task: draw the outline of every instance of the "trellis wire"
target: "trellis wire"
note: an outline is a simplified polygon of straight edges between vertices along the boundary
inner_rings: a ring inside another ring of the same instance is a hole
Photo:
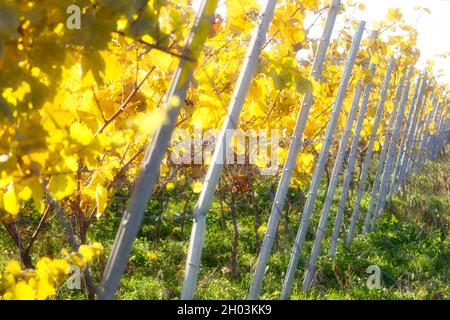
[[[390,141],[385,141],[389,146],[386,161],[384,165],[383,173],[380,185],[380,189],[378,195],[374,211],[372,215],[372,219],[371,230],[375,230],[374,229],[376,225],[376,220],[381,213],[384,207],[386,194],[388,190],[389,185],[389,181],[392,169],[393,163],[394,154],[401,131],[405,108],[408,97],[409,88],[407,84],[407,89],[405,89],[404,98],[404,103],[401,104],[397,117],[394,131]],[[423,93],[422,89],[419,95],[418,101],[420,101],[420,94],[424,94]],[[422,86],[424,86],[426,82],[424,78]]]
[[[98,290],[97,299],[113,299],[118,288],[121,277],[125,269],[132,246],[136,237],[149,199],[159,172],[162,159],[168,145],[178,117],[195,65],[196,64],[182,58],[176,70],[169,88],[165,103],[165,108],[167,115],[167,120],[158,129],[154,135],[152,142],[148,147],[135,182],[131,198],[122,218],[110,255],[103,274],[103,278]],[[193,53],[199,53],[207,37],[208,32],[197,32],[202,28],[209,28],[211,24],[218,0],[203,0],[197,12],[193,26],[183,52],[183,56],[189,56]]]
[[[344,176],[344,180],[338,206],[338,210],[335,219],[329,252],[330,257],[334,255],[336,250],[338,239],[341,227],[346,203],[351,181],[353,177],[353,172],[359,145],[361,128],[362,129],[373,83],[370,82],[365,85],[363,98],[356,125],[349,156],[348,158],[346,170]],[[373,63],[370,68],[371,75],[373,77],[376,67]],[[372,35],[373,39],[376,35]]]
[[[206,223],[206,214],[209,208],[222,171],[227,148],[228,136],[236,127],[253,75],[257,65],[259,55],[265,40],[268,29],[273,16],[277,0],[267,0],[267,1],[259,17],[258,24],[250,42],[247,53],[228,108],[228,113],[220,133],[218,137],[214,151],[197,204],[194,209],[193,216],[193,224],[191,234],[181,297],[183,299],[193,299],[200,266],[201,254]]]
[[[248,299],[257,299],[260,293],[263,281],[265,271],[276,234],[281,214],[283,208],[293,171],[296,164],[296,160],[298,152],[302,145],[302,137],[313,101],[312,91],[310,91],[305,94],[300,111],[299,111],[295,127],[282,173],[273,203],[267,227],[256,266],[250,290],[249,289]],[[333,0],[329,8],[328,13],[320,43],[315,57],[312,69],[311,74],[315,81],[319,81],[322,75],[322,68],[336,18],[340,5],[340,0]]]
[[[365,21],[360,21],[356,32],[353,38],[348,58],[340,84],[335,102],[327,128],[325,135],[325,141],[321,149],[310,187],[298,230],[293,247],[289,264],[282,290],[281,299],[285,299],[289,298],[290,293],[295,274],[304,242],[308,226],[311,218],[312,212],[322,176],[329,153],[329,150],[332,142],[331,138],[335,130],[347,89],[349,81],[361,41],[365,25]]]
[[[391,77],[395,61],[393,57],[391,57],[386,72],[383,82],[377,107],[374,121],[368,146],[360,175],[356,197],[354,205],[350,224],[347,236],[346,245],[348,246],[352,241],[359,213],[360,205],[365,188],[366,180],[371,162],[373,152],[374,144],[376,140],[378,127],[380,122],[383,111]],[[394,110],[392,110],[391,119],[393,119],[393,114],[395,113],[396,107],[400,98],[403,82],[405,78],[405,73],[401,78],[398,85],[394,106]]]

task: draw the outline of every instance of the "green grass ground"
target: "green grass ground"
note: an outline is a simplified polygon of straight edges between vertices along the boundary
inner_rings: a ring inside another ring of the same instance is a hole
[[[386,210],[375,231],[363,238],[360,230],[349,250],[339,245],[337,255],[333,260],[325,256],[329,246],[329,232],[325,238],[312,290],[306,294],[301,291],[302,267],[298,270],[292,299],[450,299],[450,237],[449,233],[450,215],[450,156],[431,163],[426,163],[420,174],[412,178],[404,192],[394,197],[391,206]],[[118,293],[118,299],[178,299],[180,293],[191,222],[189,214],[196,197],[188,197],[184,203],[175,191],[165,193],[166,201],[163,212],[159,201],[151,202],[141,231],[131,254],[130,261]],[[259,248],[257,238],[263,231],[256,232],[255,221],[255,210],[264,224],[270,211],[270,187],[264,186],[255,190],[251,202],[246,195],[236,198],[238,233],[237,271],[232,275],[230,259],[234,232],[231,213],[222,210],[219,202],[215,203],[208,215],[207,230],[197,293],[197,299],[242,299],[246,297]],[[278,299],[292,244],[292,236],[298,225],[298,215],[305,200],[295,194],[290,194],[290,211],[280,224],[279,232],[266,274],[262,299]],[[89,240],[102,242],[108,255],[123,206],[123,199],[119,191],[115,202],[110,206],[106,215],[92,227],[89,233]],[[33,256],[49,255],[56,257],[65,244],[60,226],[52,222],[35,245]],[[12,244],[3,230],[0,234],[0,268],[10,259],[18,257]],[[369,289],[366,284],[369,276],[365,271],[369,265],[377,265],[381,268],[382,281],[380,289]],[[83,291],[67,289],[64,285],[59,288],[56,299],[84,299]],[[304,252],[309,254],[318,219],[318,210],[313,217]],[[93,267],[94,278],[98,281],[106,261],[103,256]],[[331,230],[334,219],[332,214],[327,229]],[[346,229],[350,218],[347,214],[345,224]],[[158,221],[160,212],[164,213],[162,219]],[[363,206],[367,204],[368,199],[364,199]],[[349,203],[353,201],[352,194]]]

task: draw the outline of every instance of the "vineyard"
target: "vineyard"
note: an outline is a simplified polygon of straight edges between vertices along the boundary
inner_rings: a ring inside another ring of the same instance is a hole
[[[0,0],[0,250],[0,300],[69,299],[381,299],[450,299],[450,182],[450,137],[449,86],[435,70],[432,59],[419,66],[418,29],[407,23],[400,8],[391,8],[373,28],[354,14],[365,10],[364,4],[337,0],[193,0]],[[430,8],[415,7],[418,16],[430,14]]]

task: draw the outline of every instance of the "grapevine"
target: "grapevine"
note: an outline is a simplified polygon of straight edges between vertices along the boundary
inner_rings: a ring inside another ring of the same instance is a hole
[[[230,104],[252,34],[260,21],[261,2],[254,0],[220,0],[210,23],[201,24],[197,32],[206,38],[205,45],[192,52],[188,51],[190,30],[195,26],[196,1],[144,0],[5,0],[0,3],[0,217],[3,232],[12,243],[15,258],[1,266],[0,299],[47,299],[56,296],[58,288],[69,273],[69,264],[80,267],[87,283],[92,266],[96,284],[101,282],[104,265],[99,266],[98,260],[108,258],[113,237],[101,245],[95,237],[105,221],[120,220],[122,216],[111,216],[112,209],[123,212],[134,184],[146,161],[146,150],[161,127],[169,121],[168,114],[172,108],[181,108],[170,143],[157,169],[159,173],[148,207],[155,206],[161,210],[155,220],[156,247],[145,254],[152,265],[158,264],[164,212],[172,205],[164,197],[175,197],[181,217],[182,225],[173,227],[173,234],[185,236],[189,215],[207,183],[204,179],[212,160],[214,141],[228,116],[227,108]],[[226,164],[217,189],[212,211],[222,213],[219,219],[223,225],[229,215],[233,230],[232,250],[229,257],[231,278],[236,278],[239,272],[239,220],[242,216],[237,206],[240,198],[246,197],[256,209],[252,218],[256,252],[268,231],[268,218],[259,206],[258,197],[265,193],[260,187],[270,183],[273,194],[283,171],[303,97],[311,93],[313,101],[301,139],[303,144],[297,155],[285,208],[287,217],[291,203],[306,197],[326,135],[326,131],[358,22],[352,14],[352,10],[364,11],[364,5],[345,2],[339,6],[339,20],[327,49],[320,81],[311,77],[313,64],[321,39],[315,35],[314,29],[323,27],[330,4],[317,0],[279,0],[235,129],[240,132],[279,132],[280,141],[268,139],[267,147],[278,155],[275,172],[268,176],[262,174],[271,164],[271,154],[250,154],[244,141],[232,140],[232,158],[255,159],[241,164]],[[395,97],[407,73],[419,61],[418,32],[415,27],[407,24],[400,9],[392,8],[373,30],[365,30],[350,78],[324,170],[328,185],[334,162],[358,85],[371,87],[357,146],[358,154],[365,154],[369,145],[377,159],[392,141],[389,118],[399,109]],[[434,71],[432,60],[422,70],[412,69],[411,78],[422,80],[423,92],[414,104],[414,82],[410,81],[411,91],[404,93],[405,113],[421,110],[417,120],[417,137],[409,141],[407,136],[394,144],[392,192],[404,186],[403,176],[395,171],[395,160],[403,154],[407,176],[415,171],[433,140],[438,148],[428,151],[430,156],[439,151],[438,138],[447,131],[449,84],[441,83]],[[189,63],[193,70],[192,74],[181,76],[190,78],[185,97],[166,100],[172,79],[181,61]],[[48,229],[62,227],[63,231],[60,259],[37,251],[36,246],[47,238]],[[376,124],[377,105],[391,58],[393,63],[383,109]],[[80,27],[69,27],[69,18],[77,12],[67,8],[79,8]],[[356,156],[355,173],[362,171],[364,157]],[[286,217],[285,227],[287,234],[293,237]],[[377,127],[375,140],[371,144],[374,122]],[[409,128],[405,118],[398,130]],[[87,297],[92,297],[94,293],[86,284]],[[415,163],[410,159],[409,153],[418,155]],[[430,9],[416,8],[425,15]],[[155,205],[157,196],[163,200]],[[185,160],[176,161],[174,155]]]

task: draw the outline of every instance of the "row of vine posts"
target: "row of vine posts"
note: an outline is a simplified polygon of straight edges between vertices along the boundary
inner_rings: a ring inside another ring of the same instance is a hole
[[[336,130],[350,78],[365,30],[365,21],[360,21],[353,38],[343,73],[312,178],[283,284],[280,299],[289,299],[298,264],[303,257],[302,251],[321,183],[332,145],[338,142],[338,148],[310,255],[306,262],[303,289],[308,290],[311,285],[330,213],[344,163],[346,163],[343,182],[332,233],[328,256],[337,255],[337,244],[341,239],[348,248],[354,238],[361,213],[361,201],[365,192],[370,192],[370,200],[362,228],[363,235],[376,229],[377,222],[393,195],[402,190],[409,176],[417,172],[426,159],[434,160],[449,140],[447,110],[448,106],[444,91],[441,97],[425,88],[435,85],[423,72],[413,79],[414,65],[405,69],[396,89],[395,97],[388,97],[388,90],[396,61],[395,57],[390,57],[378,99],[373,126],[362,165],[350,222],[346,235],[342,236],[342,228],[346,203],[354,171],[362,129],[373,84],[362,79],[357,82],[350,109],[342,133]],[[160,126],[146,152],[130,200],[122,218],[97,294],[97,299],[114,299],[134,241],[136,237],[160,169],[160,164],[169,144],[195,65],[195,58],[199,56],[207,35],[217,4],[218,0],[203,0],[198,12],[182,56],[193,56],[193,60],[181,60],[170,85],[165,103],[168,121]],[[206,217],[221,175],[227,146],[226,135],[235,130],[249,89],[275,8],[277,0],[268,0],[261,12],[239,74],[222,129],[217,137],[214,152],[196,205],[193,210],[193,221],[181,298],[193,300],[200,267],[201,255],[206,227]],[[302,137],[314,98],[311,88],[303,97],[287,155],[281,174],[248,295],[248,299],[257,299],[260,295],[266,270],[285,202],[297,156],[302,147]],[[309,78],[317,82],[321,82],[323,66],[341,1],[332,0]],[[384,129],[384,138],[372,187],[368,185],[368,177],[379,129],[387,99],[392,99],[394,108]],[[377,65],[370,63],[369,68],[372,77],[377,71]],[[372,31],[369,36],[374,39],[379,35]],[[428,111],[426,107],[430,101],[433,110]],[[412,98],[409,91],[415,82]],[[431,126],[437,128],[432,134],[429,130]]]

